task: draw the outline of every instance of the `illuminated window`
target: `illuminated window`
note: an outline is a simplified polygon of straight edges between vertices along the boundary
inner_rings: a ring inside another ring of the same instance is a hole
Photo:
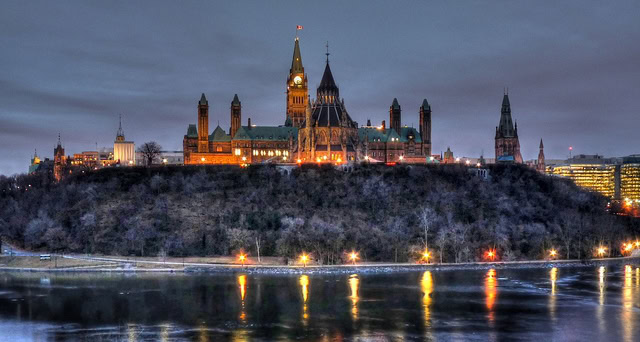
[[[235,154],[236,156],[240,156],[241,154],[241,150],[238,148],[235,149]]]

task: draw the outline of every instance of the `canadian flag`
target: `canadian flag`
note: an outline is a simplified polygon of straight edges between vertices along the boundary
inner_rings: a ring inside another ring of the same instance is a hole
[[[296,29],[298,30],[302,30],[303,28],[303,26],[301,25],[297,25]]]

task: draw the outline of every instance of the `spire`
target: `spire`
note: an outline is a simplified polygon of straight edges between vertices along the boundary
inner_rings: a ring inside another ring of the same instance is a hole
[[[231,104],[234,105],[240,105],[241,103],[239,99],[237,94],[235,94]]]
[[[208,102],[206,98],[204,93],[202,93],[201,98],[199,102],[199,105],[208,105]]]
[[[400,109],[400,106],[397,100],[397,98],[394,98],[393,101],[392,105],[392,109]]]
[[[299,38],[296,37],[294,46],[294,50],[291,69],[289,73],[304,73],[304,69],[302,64],[302,60],[299,45]]]
[[[322,92],[332,96],[339,97],[339,90],[335,82],[328,62],[327,61],[325,68],[323,76],[319,86],[317,90],[319,94],[318,98],[321,97],[320,93]]]
[[[542,149],[544,148],[543,141],[541,138],[539,148]]]
[[[60,147],[61,147],[61,136],[59,132],[58,137],[57,146]]]
[[[513,123],[511,113],[510,103],[508,95],[505,89],[505,93],[503,97],[500,122],[496,132],[497,136],[506,137],[513,137],[517,135],[517,124],[515,130]]]
[[[327,40],[326,45],[326,62],[328,65],[329,61],[329,54],[330,56],[329,49],[329,45]]]
[[[117,137],[124,137],[124,135],[122,127],[122,116],[120,113],[119,118],[119,128],[117,132]]]

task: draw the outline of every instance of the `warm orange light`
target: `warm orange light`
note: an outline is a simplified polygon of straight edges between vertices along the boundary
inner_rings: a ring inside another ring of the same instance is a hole
[[[204,162],[205,160],[204,156],[203,158],[202,156],[201,161]]]
[[[309,256],[307,254],[303,253],[300,257],[301,262],[303,263],[304,267],[306,267],[306,265],[309,260]]]
[[[358,255],[359,254],[354,251],[352,251],[349,255],[349,259],[351,260],[354,265],[355,265],[355,264],[357,260],[358,259],[359,259]]]
[[[489,250],[488,250],[486,254],[488,259],[491,259],[489,260],[494,261],[494,260],[496,256],[496,254],[495,250],[491,249]]]
[[[341,157],[340,159],[339,157],[337,160],[337,163],[341,163],[342,161]]]
[[[425,249],[422,253],[422,259],[426,262],[428,262],[430,257],[431,256],[429,251],[427,250],[429,249]]]
[[[602,246],[598,248],[597,253],[599,256],[603,256],[604,255],[606,251],[606,247],[602,247]]]
[[[299,164],[303,161],[301,159],[297,159],[297,163]]]
[[[554,249],[553,248],[550,252],[550,256],[553,258],[556,257],[557,253],[558,252]]]
[[[240,254],[239,256],[238,254],[238,259],[242,264],[244,266],[247,259],[246,255],[244,254]]]

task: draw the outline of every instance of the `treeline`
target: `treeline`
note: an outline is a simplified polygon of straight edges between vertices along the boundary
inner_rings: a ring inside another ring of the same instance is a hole
[[[611,255],[618,255],[621,242],[634,238],[639,230],[639,221],[606,212],[607,200],[599,195],[581,190],[567,180],[541,175],[523,166],[491,166],[488,180],[476,176],[462,165],[418,166],[394,166],[361,165],[348,172],[329,167],[307,166],[286,170],[271,166],[253,166],[243,169],[231,166],[130,168],[111,168],[75,174],[56,184],[47,175],[0,176],[0,233],[3,239],[29,249],[59,252],[147,256],[228,255],[243,250],[251,255],[295,257],[304,250],[320,263],[339,263],[344,261],[346,251],[357,250],[361,258],[370,261],[413,261],[427,245],[435,261],[454,262],[482,260],[487,249],[495,248],[500,260],[542,259],[554,247],[563,258],[590,258],[598,245],[606,245]]]

